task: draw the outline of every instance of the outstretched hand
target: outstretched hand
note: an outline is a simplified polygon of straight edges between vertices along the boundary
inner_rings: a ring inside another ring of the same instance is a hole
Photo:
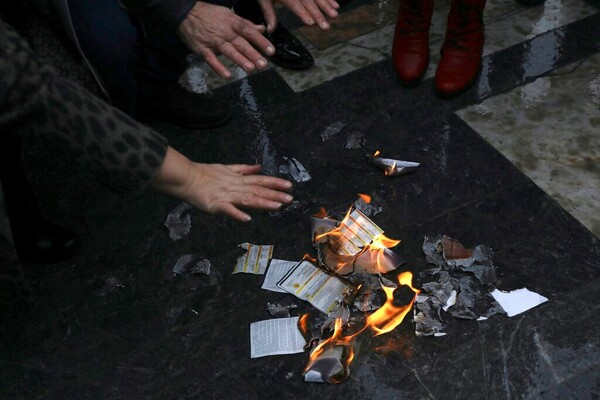
[[[231,72],[218,60],[217,55],[222,54],[248,72],[258,69],[265,69],[268,65],[267,60],[260,54],[273,55],[275,51],[274,47],[264,36],[265,27],[261,25],[256,25],[249,21],[236,15],[233,11],[225,7],[197,1],[185,18],[179,25],[177,29],[178,34],[189,49],[203,57],[207,64],[221,76],[226,79],[231,78]]]
[[[265,19],[267,23],[267,31],[271,32],[276,28],[277,20],[274,4],[276,1],[288,8],[308,26],[312,26],[316,23],[321,30],[327,30],[331,27],[327,21],[327,17],[334,18],[338,16],[338,12],[339,4],[334,0],[258,0],[262,10]]]
[[[250,221],[251,217],[239,208],[250,208],[268,210],[277,210],[284,204],[290,203],[293,199],[285,190],[291,188],[291,183],[283,179],[269,176],[257,175],[260,170],[260,165],[231,165],[194,163],[176,151],[169,147],[163,164],[152,184],[154,188],[182,199],[207,213],[221,213],[229,216],[234,219],[245,222]]]

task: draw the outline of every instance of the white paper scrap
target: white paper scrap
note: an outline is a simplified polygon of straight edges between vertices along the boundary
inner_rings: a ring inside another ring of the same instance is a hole
[[[248,251],[243,255],[238,258],[233,274],[241,273],[264,274],[267,267],[268,263],[272,256],[273,249],[274,245],[258,245],[247,243],[243,243],[238,246]]]
[[[336,277],[327,274],[308,261],[302,261],[293,268],[288,273],[278,284],[279,287],[301,299],[307,301],[318,310],[328,315],[339,306],[339,300],[345,292],[349,290],[349,287]]]
[[[525,288],[521,288],[513,291],[507,292],[496,289],[490,293],[506,312],[509,317],[515,316],[547,301],[547,298]]]
[[[255,322],[250,325],[251,358],[254,358],[273,355],[290,354],[303,352],[306,342],[297,326],[299,317],[293,317],[291,318],[282,318],[266,320]]]
[[[375,237],[383,233],[383,230],[373,222],[360,211],[355,209],[348,217],[343,220],[340,224],[339,232],[343,235],[340,251],[340,254],[344,254],[355,255],[365,246],[371,243]]]
[[[299,263],[295,261],[289,261],[276,259],[272,259],[265,275],[264,281],[261,288],[266,290],[283,293],[287,293],[286,291],[278,287],[277,284],[290,270]]]

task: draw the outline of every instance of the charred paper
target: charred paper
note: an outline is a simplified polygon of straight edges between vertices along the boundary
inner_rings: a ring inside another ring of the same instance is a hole
[[[267,309],[271,315],[276,318],[290,318],[290,310],[294,309],[299,306],[293,302],[290,297],[285,297],[273,303],[267,302]]]
[[[173,240],[179,240],[185,237],[190,233],[191,227],[191,218],[190,211],[192,210],[192,206],[186,203],[180,203],[176,208],[169,213],[165,222],[164,225],[168,230],[169,237]]]
[[[493,252],[490,248],[480,245],[472,249],[465,248],[460,242],[447,236],[441,235],[432,238],[426,237],[422,248],[428,262],[437,267],[424,271],[424,275],[435,276],[435,280],[422,285],[422,293],[418,296],[414,306],[414,316],[416,324],[416,334],[420,336],[440,336],[444,334],[445,323],[442,316],[446,314],[459,319],[484,320],[493,315],[505,313],[502,308],[489,292],[496,283],[496,269],[492,259]]]
[[[349,376],[349,369],[345,366],[344,362],[348,357],[348,346],[342,345],[329,345],[324,348],[320,354],[310,361],[305,370],[304,374],[305,382],[320,383],[338,383]]]
[[[328,126],[321,135],[322,142],[328,141],[330,139],[335,135],[337,135],[346,125],[347,124],[340,122],[342,121],[338,121]]]
[[[371,155],[367,155],[368,160],[375,166],[383,170],[386,176],[390,176],[391,177],[409,174],[415,172],[421,164],[417,162],[405,161],[381,157],[379,150],[375,154]]]
[[[187,254],[180,257],[175,264],[173,268],[173,276],[179,275],[194,274],[201,274],[210,275],[211,262],[205,257]]]
[[[298,160],[294,158],[283,157],[287,164],[282,164],[279,168],[279,172],[283,174],[287,174],[291,176],[296,182],[306,182],[311,180],[310,174]]]

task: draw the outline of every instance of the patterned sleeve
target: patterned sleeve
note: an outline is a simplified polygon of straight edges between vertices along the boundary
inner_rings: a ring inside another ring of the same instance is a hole
[[[75,84],[54,74],[50,68],[41,65],[24,40],[11,27],[0,20],[0,127],[0,135],[8,133],[21,135],[33,131],[39,139],[50,145],[65,149],[81,165],[87,167],[102,180],[117,190],[125,192],[140,190],[146,186],[158,171],[165,157],[167,146],[166,139],[149,128],[145,127]]]

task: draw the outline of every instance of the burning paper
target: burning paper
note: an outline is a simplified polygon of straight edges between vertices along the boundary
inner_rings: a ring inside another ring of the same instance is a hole
[[[192,206],[186,203],[181,203],[172,211],[168,215],[164,225],[168,229],[169,233],[169,237],[173,240],[177,240],[181,239],[189,234],[191,229],[191,220],[190,211],[192,210]]]
[[[359,198],[354,202],[353,207],[357,210],[361,212],[368,217],[372,217],[382,212],[383,207],[378,207],[371,204],[372,200],[371,196],[364,194],[358,194]]]
[[[496,289],[490,293],[506,312],[508,317],[512,317],[548,301],[548,298],[531,291],[526,288],[522,288],[513,291],[507,292]]]
[[[306,368],[304,374],[305,382],[320,383],[338,383],[348,377],[349,373],[349,369],[345,367],[342,361],[347,350],[347,346],[338,345],[325,348]]]
[[[298,264],[298,262],[289,261],[276,259],[272,259],[265,275],[264,281],[261,287],[262,289],[276,292],[287,293],[286,291],[278,287],[277,284],[290,270]]]
[[[299,317],[282,318],[253,322],[250,326],[251,358],[275,355],[290,354],[303,352],[306,343],[297,326]]]
[[[401,257],[389,249],[397,245],[399,241],[389,239],[383,235],[383,231],[359,210],[354,209],[346,215],[336,228],[314,236],[314,241],[318,251],[318,260],[329,269],[340,275],[365,272],[374,273],[385,273],[395,269],[405,261]]]
[[[294,158],[283,157],[287,164],[284,164],[279,167],[279,172],[284,174],[288,174],[297,182],[303,182],[310,181],[311,177],[309,173],[299,161]]]
[[[405,175],[416,171],[420,164],[419,162],[404,161],[380,157],[380,152],[376,151],[374,155],[367,155],[367,157],[372,164],[381,169],[384,170],[386,176],[394,176]]]
[[[306,382],[338,383],[349,376],[349,367],[354,357],[354,339],[368,328],[374,331],[376,336],[390,332],[402,322],[412,306],[420,291],[412,286],[412,272],[404,272],[398,275],[398,287],[381,286],[386,294],[387,299],[384,305],[376,311],[367,316],[365,324],[361,329],[348,336],[343,336],[343,328],[344,324],[342,318],[336,318],[332,337],[320,341],[311,352],[309,362],[304,372]],[[412,297],[408,304],[396,304],[395,293],[397,289],[408,290]],[[306,326],[302,331],[307,331]]]
[[[318,310],[328,315],[338,307],[343,296],[350,288],[338,278],[325,273],[308,261],[302,261],[293,268],[278,284],[280,288],[290,293],[303,300],[307,301]]]
[[[238,246],[247,251],[246,253],[238,258],[233,274],[241,273],[264,274],[270,259],[271,259],[274,245],[258,245],[247,243],[243,243]]]

